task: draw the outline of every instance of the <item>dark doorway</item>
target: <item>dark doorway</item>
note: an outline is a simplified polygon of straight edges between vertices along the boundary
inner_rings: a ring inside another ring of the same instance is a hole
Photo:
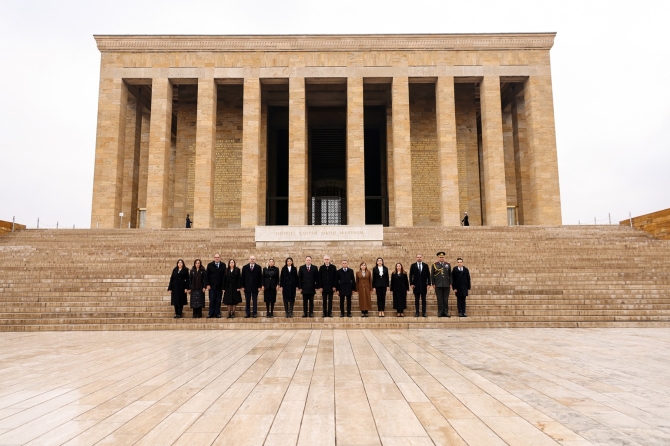
[[[386,107],[381,106],[364,107],[364,118],[365,126],[364,135],[365,167],[365,224],[381,224],[388,226],[387,160],[386,139]]]
[[[267,157],[267,200],[266,225],[288,225],[289,167],[289,130],[288,107],[280,106],[269,106],[268,112]]]

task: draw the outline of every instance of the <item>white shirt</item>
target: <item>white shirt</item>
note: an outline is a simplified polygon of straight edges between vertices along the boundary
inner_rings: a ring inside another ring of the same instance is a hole
[[[290,273],[292,266],[287,266],[288,272]]]
[[[382,266],[378,266],[379,276],[382,276],[383,274],[383,268]]]

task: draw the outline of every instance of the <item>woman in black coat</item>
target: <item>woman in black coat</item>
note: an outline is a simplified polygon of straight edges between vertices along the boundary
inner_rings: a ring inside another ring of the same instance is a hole
[[[189,276],[189,272],[185,265],[183,260],[179,259],[175,268],[173,269],[168,287],[168,291],[171,291],[171,305],[173,305],[175,309],[175,314],[174,318],[181,318],[183,306],[187,304],[187,292],[190,291]]]
[[[372,275],[373,286],[376,290],[377,302],[379,317],[385,317],[384,313],[385,309],[386,293],[389,289],[389,272],[387,267],[385,266],[382,258],[377,258],[376,265],[371,271]]]
[[[242,302],[240,291],[240,278],[241,274],[240,269],[236,267],[236,262],[232,259],[230,259],[226,271],[223,282],[224,295],[223,299],[223,303],[228,306],[228,318],[235,318],[236,305]]]
[[[293,311],[296,295],[296,289],[298,285],[298,274],[297,269],[293,264],[293,259],[289,257],[285,260],[285,265],[282,269],[280,279],[280,286],[282,289],[282,296],[284,303],[285,312],[287,318],[293,318]]]
[[[190,279],[191,301],[190,305],[193,311],[193,318],[202,318],[202,310],[205,304],[205,269],[202,264],[200,259],[196,259],[190,273]]]
[[[401,263],[397,263],[395,266],[395,270],[391,276],[390,285],[390,289],[393,294],[393,307],[397,312],[397,317],[404,317],[404,310],[407,306],[407,294],[409,290],[409,281],[407,276]]]
[[[277,292],[279,285],[280,271],[275,265],[274,259],[270,259],[267,267],[263,269],[263,281],[264,301],[266,304],[266,312],[268,318],[273,318],[274,307],[276,300]]]

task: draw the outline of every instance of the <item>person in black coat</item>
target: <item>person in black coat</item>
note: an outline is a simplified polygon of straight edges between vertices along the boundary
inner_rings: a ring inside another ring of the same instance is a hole
[[[314,296],[318,288],[319,290],[319,276],[318,267],[311,264],[312,260],[311,256],[307,256],[305,259],[305,265],[301,266],[298,272],[298,287],[301,291],[303,298],[303,318],[309,317],[313,317]]]
[[[223,302],[226,306],[227,304],[228,312],[227,318],[235,318],[236,306],[242,302],[240,290],[240,278],[241,274],[240,269],[236,267],[236,263],[234,259],[230,259],[226,271],[224,278],[224,291]]]
[[[465,212],[464,215],[464,217],[461,222],[462,224],[462,226],[469,226],[469,218],[467,212]]]
[[[340,317],[344,317],[345,301],[346,299],[347,309],[347,317],[352,317],[351,309],[352,303],[352,295],[356,290],[356,283],[354,271],[348,268],[348,260],[342,260],[342,268],[337,271],[337,284],[336,289],[340,298]]]
[[[467,317],[466,312],[466,297],[468,296],[471,285],[471,281],[469,271],[466,267],[463,266],[463,259],[459,257],[457,260],[457,266],[452,271],[452,288],[455,292],[457,299],[457,305],[459,317]]]
[[[205,280],[206,288],[209,292],[209,311],[208,318],[215,317],[220,318],[221,316],[220,312],[223,289],[223,281],[225,274],[226,267],[221,262],[219,254],[215,254],[214,261],[209,263],[206,269]]]
[[[282,298],[284,303],[285,313],[287,318],[293,318],[293,311],[296,295],[296,289],[298,286],[298,275],[296,267],[293,264],[293,259],[289,257],[285,260],[285,265],[282,269],[280,279],[280,286],[282,289]]]
[[[173,269],[168,287],[168,291],[171,291],[171,305],[173,305],[175,309],[175,314],[174,318],[181,318],[183,306],[187,304],[187,292],[190,291],[189,272],[185,265],[183,260],[179,259],[175,268]]]
[[[431,284],[430,266],[422,261],[422,255],[418,254],[416,257],[418,262],[412,264],[410,268],[409,279],[410,287],[413,291],[415,296],[415,317],[419,317],[419,300],[421,300],[422,317],[427,317],[426,310],[426,296],[428,288]]]
[[[249,261],[242,269],[240,281],[240,290],[244,291],[246,303],[245,306],[245,319],[250,317],[257,318],[257,300],[259,291],[263,288],[263,274],[262,267],[256,264],[255,256],[250,256]],[[252,312],[251,303],[253,299],[253,310]]]
[[[404,310],[407,305],[407,294],[409,290],[409,281],[407,276],[401,263],[396,263],[394,272],[391,276],[390,283],[390,290],[392,291],[393,299],[393,307],[397,312],[397,317],[404,317]]]
[[[189,214],[187,214],[186,219],[186,228],[192,228],[192,221]]]
[[[376,259],[376,266],[371,269],[373,286],[376,290],[377,302],[379,317],[385,317],[384,313],[385,309],[386,293],[389,289],[389,273],[388,269],[384,264],[382,257]]]
[[[190,273],[191,307],[193,311],[193,318],[202,318],[202,309],[205,305],[205,269],[200,259],[196,259]]]
[[[279,282],[280,274],[279,270],[275,265],[274,259],[270,259],[267,267],[263,269],[263,284],[262,288],[264,293],[264,301],[266,305],[266,314],[268,318],[274,318],[274,306],[276,301],[277,291],[279,287]]]
[[[327,254],[324,258],[324,264],[319,269],[320,288],[322,293],[323,305],[323,317],[332,317],[332,313],[333,295],[336,289],[337,281],[337,269],[334,265],[330,263],[330,258]]]

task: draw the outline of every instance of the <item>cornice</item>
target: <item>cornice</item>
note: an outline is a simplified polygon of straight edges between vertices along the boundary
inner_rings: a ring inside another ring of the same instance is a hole
[[[145,52],[304,52],[319,51],[323,52],[360,51],[442,51],[465,50],[486,50],[551,49],[556,33],[504,33],[500,34],[414,34],[354,35],[124,35],[94,35],[100,52],[128,52],[132,53]]]

